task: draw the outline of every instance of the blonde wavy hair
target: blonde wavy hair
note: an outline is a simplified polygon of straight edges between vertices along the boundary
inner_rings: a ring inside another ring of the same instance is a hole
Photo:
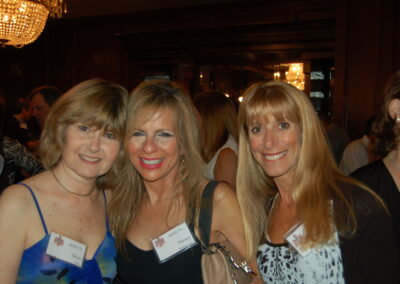
[[[198,123],[194,107],[188,94],[183,91],[177,84],[169,81],[157,80],[142,83],[134,89],[130,97],[128,105],[128,111],[125,141],[129,139],[133,130],[138,127],[137,122],[147,121],[143,114],[155,113],[161,109],[169,109],[173,111],[178,141],[178,147],[180,152],[181,158],[179,173],[179,177],[174,186],[175,189],[182,184],[184,188],[183,194],[187,214],[186,219],[189,225],[193,220],[193,209],[198,210],[199,203],[202,190],[201,183],[205,180],[203,170],[205,165],[200,152],[200,146],[198,128]],[[124,166],[118,178],[118,183],[113,192],[109,207],[109,215],[117,246],[120,249],[124,247],[124,242],[129,225],[134,218],[145,191],[146,190],[142,178],[130,161],[126,159]]]
[[[67,127],[75,123],[83,123],[102,129],[106,132],[111,131],[118,140],[122,142],[125,135],[126,109],[128,94],[125,88],[119,85],[100,79],[92,79],[83,82],[75,86],[64,94],[52,105],[40,138],[39,154],[44,167],[47,169],[52,169],[58,164],[62,156],[62,151]],[[105,189],[110,188],[117,175],[118,170],[123,160],[124,154],[120,151],[115,163],[108,173],[98,178],[96,182],[99,189]]]
[[[247,253],[249,260],[255,257],[257,247],[263,239],[270,201],[278,193],[278,189],[273,179],[267,175],[252,155],[249,144],[248,127],[255,119],[263,121],[271,114],[277,121],[287,120],[299,126],[301,135],[300,148],[293,181],[292,196],[295,202],[298,214],[304,225],[306,232],[306,244],[313,245],[325,243],[331,240],[332,234],[337,228],[339,234],[349,236],[353,235],[357,225],[352,198],[348,198],[344,189],[338,186],[338,182],[350,183],[365,188],[358,182],[341,174],[338,170],[324,136],[324,131],[315,111],[308,97],[301,91],[291,85],[276,81],[254,83],[245,91],[243,100],[240,106],[238,119],[239,125],[239,156],[237,182],[237,192],[239,201],[244,219]],[[342,208],[331,214],[331,200],[335,200],[335,208]]]

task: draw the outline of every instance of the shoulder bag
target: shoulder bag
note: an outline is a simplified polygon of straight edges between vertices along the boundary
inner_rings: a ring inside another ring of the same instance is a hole
[[[232,243],[227,239],[223,233],[217,232],[216,240],[222,240],[214,243],[209,243],[211,230],[212,214],[212,203],[214,190],[218,182],[214,181],[210,181],[207,185],[203,192],[199,217],[199,230],[202,242],[203,252],[201,259],[202,274],[204,284],[247,284],[252,281],[254,273],[247,264]]]

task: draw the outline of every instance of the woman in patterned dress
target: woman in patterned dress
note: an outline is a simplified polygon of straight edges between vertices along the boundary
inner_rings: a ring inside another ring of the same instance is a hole
[[[398,266],[398,259],[391,221],[383,203],[376,194],[353,179],[343,175],[338,171],[325,139],[323,130],[311,102],[303,92],[288,84],[281,82],[272,81],[255,83],[246,90],[239,112],[239,159],[237,185],[238,197],[244,217],[246,241],[249,259],[256,256],[259,269],[265,283],[399,283]]]

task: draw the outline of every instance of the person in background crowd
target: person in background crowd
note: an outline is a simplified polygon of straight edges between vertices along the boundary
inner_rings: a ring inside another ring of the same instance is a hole
[[[258,266],[265,283],[302,283],[306,284],[333,283],[362,284],[371,283],[399,283],[399,260],[390,217],[381,199],[369,189],[355,180],[340,173],[336,165],[324,136],[323,128],[308,97],[304,93],[293,86],[283,82],[271,81],[255,83],[246,90],[239,111],[239,157],[237,187],[237,194],[244,217],[245,233],[249,259],[257,255]]]
[[[106,210],[107,206],[105,190],[113,187],[112,181],[119,175],[118,164],[124,157],[121,145],[125,129],[127,93],[123,87],[98,79],[93,79],[79,84],[63,95],[52,107],[42,133],[40,147],[40,155],[43,163],[47,170],[6,189],[0,198],[0,275],[1,283],[35,284],[68,283],[82,284],[93,283],[111,283],[116,273],[114,238],[109,230]]]
[[[5,129],[4,134],[9,137],[17,140],[22,144],[28,148],[28,141],[32,140],[28,128],[28,122],[31,117],[31,112],[28,100],[22,98],[16,102],[14,108],[13,114],[6,119],[4,127]]]
[[[37,133],[37,136],[40,136],[40,132],[41,132],[44,126],[51,107],[54,102],[60,97],[61,93],[56,87],[47,85],[43,85],[45,86],[40,86],[31,91],[29,95],[30,107],[32,116],[33,116],[40,128],[39,133]],[[39,141],[37,140],[32,142],[31,140],[29,148],[34,152],[36,152],[39,146]]]
[[[371,117],[366,121],[366,126],[363,137],[359,139],[355,140],[348,144],[343,153],[341,162],[339,167],[343,174],[348,175],[360,167],[372,162],[376,159],[376,155],[373,153],[373,149],[375,140],[375,135],[372,127],[374,123],[375,117]]]
[[[60,97],[61,93],[56,87],[52,86],[44,85],[46,86],[41,86],[34,89],[29,95],[30,99],[30,108],[32,112],[32,116],[36,119],[42,130],[50,110],[50,108],[55,101]]]
[[[237,123],[237,113],[233,104],[229,98],[223,93],[215,91],[210,91],[197,94],[194,99],[194,104],[198,111],[201,117],[202,141],[202,155],[206,163],[206,178],[213,179],[220,181],[227,182],[232,188],[236,189],[237,155],[238,146],[237,143],[238,138]]]
[[[4,105],[0,104],[0,126],[1,154],[3,158],[3,165],[1,175],[5,177],[8,183],[3,183],[3,189],[8,185],[10,185],[20,181],[26,176],[27,177],[34,175],[44,170],[44,169],[39,159],[26,147],[17,140],[11,138],[6,135],[3,135],[7,123],[5,122],[6,116],[6,109]]]
[[[392,75],[385,88],[384,93],[384,98],[381,106],[376,118],[376,125],[374,129],[376,137],[375,148],[375,152],[383,158],[358,169],[354,172],[351,175],[367,185],[382,197],[387,205],[390,212],[393,217],[397,243],[400,244],[400,153],[399,149],[400,129],[400,70]]]
[[[201,156],[196,112],[189,96],[173,82],[156,80],[142,83],[133,91],[129,99],[125,146],[129,159],[120,173],[118,185],[113,192],[110,207],[110,218],[118,249],[117,263],[118,275],[115,283],[172,283],[176,284],[203,283],[200,262],[202,252],[197,222],[200,210],[200,204],[203,190],[208,182],[204,176],[203,171],[205,165]],[[244,240],[241,214],[234,191],[225,183],[218,183],[212,198],[212,209],[211,242],[216,241],[217,232],[222,232],[238,249],[240,253],[244,253]],[[161,235],[171,230],[178,230],[179,225],[192,231],[172,231],[181,240],[193,240],[191,249],[178,251],[174,254],[170,255],[157,254],[157,247],[163,244]],[[157,241],[154,248],[151,240]]]
[[[347,133],[335,123],[333,122],[331,118],[327,113],[323,112],[319,112],[318,115],[323,125],[329,145],[335,160],[337,166],[341,161],[344,150],[351,140]]]

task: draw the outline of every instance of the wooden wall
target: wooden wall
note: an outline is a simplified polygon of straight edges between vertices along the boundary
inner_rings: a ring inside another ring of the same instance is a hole
[[[351,0],[299,0],[269,0],[265,1],[248,1],[217,5],[167,10],[149,11],[111,16],[76,19],[64,19],[48,22],[45,31],[36,42],[20,49],[7,47],[0,50],[0,89],[9,94],[22,95],[41,84],[54,84],[64,91],[80,81],[95,77],[100,77],[121,83],[130,90],[148,74],[155,71],[167,72],[193,92],[197,91],[200,84],[198,77],[200,70],[212,69],[214,73],[227,88],[238,89],[245,87],[247,83],[257,79],[266,72],[264,67],[269,64],[299,60],[306,62],[328,59],[335,63],[335,78],[332,111],[337,122],[348,129],[353,139],[361,135],[364,121],[374,110],[381,97],[381,90],[384,82],[393,71],[400,68],[399,55],[399,16],[399,0]]]

